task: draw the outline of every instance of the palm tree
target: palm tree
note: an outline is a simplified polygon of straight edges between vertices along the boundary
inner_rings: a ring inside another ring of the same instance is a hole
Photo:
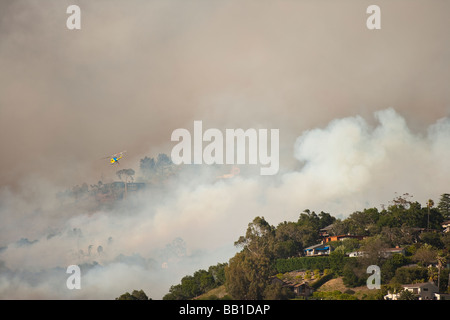
[[[434,206],[434,201],[431,199],[429,199],[427,203],[428,210],[427,225],[427,231],[429,231],[429,220],[430,212],[430,208]]]
[[[437,262],[438,262],[437,266],[438,270],[438,292],[440,292],[440,275],[442,267],[446,264],[446,260],[445,256],[441,253],[439,253],[436,258],[437,258]]]

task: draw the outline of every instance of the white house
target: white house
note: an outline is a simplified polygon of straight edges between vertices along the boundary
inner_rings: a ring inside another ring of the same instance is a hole
[[[446,233],[450,231],[450,220],[446,220],[448,221],[444,221],[442,224],[443,230],[444,228],[443,232]]]
[[[397,247],[395,248],[390,248],[382,250],[382,252],[381,253],[384,258],[388,258],[397,253],[400,254],[405,254],[405,250],[406,249]],[[361,251],[355,251],[348,254],[349,257],[361,257],[365,255],[365,252]]]
[[[412,292],[416,296],[418,300],[431,300],[440,299],[443,297],[437,296],[438,292],[438,287],[432,282],[425,282],[427,283],[422,283],[402,285],[403,289]],[[400,293],[389,293],[383,297],[386,300],[398,300]]]

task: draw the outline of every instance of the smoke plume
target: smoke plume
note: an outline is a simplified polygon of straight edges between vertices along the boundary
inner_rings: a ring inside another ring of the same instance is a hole
[[[66,9],[73,1],[5,1],[0,4],[0,203],[0,299],[112,299],[127,291],[143,289],[151,298],[159,299],[181,278],[201,268],[227,261],[237,250],[232,246],[255,216],[264,216],[273,226],[285,220],[295,221],[304,209],[329,212],[342,219],[355,211],[388,203],[396,194],[411,193],[421,204],[448,191],[450,150],[450,90],[450,46],[448,39],[450,2],[438,1],[377,1],[382,13],[382,30],[367,30],[366,25],[368,1],[183,1],[179,0],[161,1],[77,1],[82,15],[81,30],[66,29]],[[127,149],[119,168],[133,168],[139,177],[139,159],[171,151],[170,135],[177,127],[192,130],[194,120],[202,120],[205,128],[280,129],[280,172],[275,176],[259,176],[259,167],[241,166],[239,174],[229,179],[216,179],[230,172],[229,166],[180,166],[180,174],[167,185],[148,189],[111,207],[93,210],[55,195],[76,185],[115,182],[118,167],[101,158]],[[81,290],[68,290],[66,267],[75,264],[81,267]]]

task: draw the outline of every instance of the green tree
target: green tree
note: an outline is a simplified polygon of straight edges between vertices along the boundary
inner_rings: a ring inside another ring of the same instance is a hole
[[[417,299],[416,295],[412,292],[408,290],[404,290],[399,293],[398,301],[399,300],[417,300]]]
[[[277,258],[286,258],[298,255],[302,252],[303,246],[303,235],[302,228],[297,224],[293,222],[283,222],[278,225],[275,231],[275,236],[274,253]]]
[[[225,268],[227,265],[227,263],[218,263],[218,264],[214,266],[210,266],[208,269],[208,272],[213,276],[215,285],[217,287],[224,284],[225,282]]]
[[[371,237],[363,240],[361,250],[364,254],[360,259],[362,266],[366,268],[370,265],[376,265],[381,266],[383,261],[386,259],[385,251],[388,247],[386,241],[380,237]]]
[[[380,231],[376,228],[376,224],[379,218],[379,213],[377,208],[371,208],[369,209],[364,209],[361,213],[361,211],[354,212],[347,218],[348,232],[355,235],[369,235]]]
[[[394,254],[394,255],[385,261],[381,267],[381,272],[382,282],[384,283],[388,283],[395,275],[396,270],[401,267],[405,265],[409,262],[409,259],[404,256],[405,255],[399,254]]]
[[[117,298],[114,300],[150,300],[143,290],[142,289],[138,291],[137,290],[133,290],[131,294],[128,292],[125,293],[121,295]]]
[[[229,264],[225,268],[226,286],[227,290],[234,299],[243,300],[258,300],[263,299],[266,288],[270,283],[269,277],[275,273],[268,258],[263,255],[259,256],[243,250],[230,259]]]
[[[445,219],[450,219],[450,195],[449,193],[445,193],[441,195],[440,200],[437,207],[441,214]]]
[[[439,249],[443,248],[444,244],[443,244],[441,235],[440,233],[432,232],[425,232],[421,234],[420,237],[421,242],[422,242],[431,246]]]
[[[243,250],[247,251],[256,256],[261,257],[265,256],[271,258],[273,254],[274,237],[275,235],[274,227],[269,224],[263,217],[256,217],[248,226],[245,236],[241,236],[235,243],[235,246],[243,248]]]
[[[343,279],[344,284],[348,287],[355,287],[360,286],[364,284],[367,278],[367,276],[365,273],[365,269],[362,268],[359,259],[349,259],[345,264],[342,271]]]
[[[215,287],[215,283],[213,275],[207,271],[202,269],[195,272],[193,276],[197,286],[199,293],[199,294],[204,293],[214,288]]]
[[[330,269],[335,273],[338,275],[343,275],[344,267],[346,262],[345,261],[345,254],[342,252],[338,251],[335,251],[331,252],[329,257],[330,265]]]
[[[294,292],[288,288],[284,287],[279,283],[274,283],[267,285],[264,292],[264,299],[267,300],[288,300],[294,298],[295,296]]]
[[[330,235],[341,235],[350,233],[349,220],[347,219],[343,220],[337,219],[332,225],[331,229],[329,231]]]
[[[316,280],[320,278],[320,271],[319,269],[315,269],[313,271],[315,281]]]
[[[317,233],[321,229],[329,225],[333,224],[336,220],[336,218],[335,218],[328,213],[322,211],[318,215],[313,211],[312,213],[309,209],[305,209],[300,215],[298,220],[297,223],[299,226],[307,226],[311,228]]]
[[[431,245],[425,244],[420,247],[412,257],[412,261],[417,261],[420,265],[425,266],[429,265],[432,262],[436,261],[437,254],[437,250],[432,247]]]
[[[304,275],[305,280],[311,280],[311,272],[310,270],[306,270],[305,273],[305,277]]]
[[[236,299],[253,300],[258,300],[263,298],[265,289],[270,284],[269,277],[275,273],[273,266],[273,251],[275,234],[274,229],[263,217],[256,217],[248,226],[245,236],[241,236],[235,243],[236,247],[241,247],[243,250],[230,259],[228,266],[225,269],[226,284],[228,292]]]
[[[393,278],[392,283],[410,284],[408,283],[422,282],[426,281],[428,274],[428,272],[426,268],[422,267],[408,267],[404,266],[397,269],[396,268],[394,280]]]

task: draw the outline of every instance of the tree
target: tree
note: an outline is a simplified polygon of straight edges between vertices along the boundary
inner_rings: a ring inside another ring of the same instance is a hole
[[[422,266],[426,266],[432,262],[436,261],[437,253],[437,251],[431,246],[427,244],[424,244],[423,246],[419,248],[413,256],[412,259],[415,261],[419,262]]]
[[[314,211],[312,213],[309,209],[305,209],[300,215],[297,224],[301,226],[307,226],[312,228],[313,229],[317,232],[321,229],[332,224],[337,220],[328,213],[321,211],[318,216]]]
[[[134,177],[135,171],[132,169],[121,169],[116,172],[117,177],[118,176],[121,181],[123,176],[124,178],[125,176],[125,181],[123,182],[127,183],[129,179],[132,181],[134,180],[133,175]]]
[[[441,239],[441,235],[439,233],[433,232],[425,232],[420,235],[420,240],[425,243],[438,249],[443,247],[443,243]]]
[[[408,258],[401,254],[394,254],[394,255],[385,261],[381,267],[381,271],[382,281],[384,283],[388,283],[395,275],[396,270],[401,267],[407,264],[409,260]]]
[[[340,235],[349,233],[349,226],[348,219],[342,220],[339,219],[335,221],[332,226],[330,232],[331,235]]]
[[[224,269],[227,264],[218,264],[215,266],[210,266],[208,271],[202,269],[198,270],[192,275],[188,275],[183,277],[180,284],[176,285],[170,287],[169,293],[164,296],[162,300],[185,300],[194,298],[211,290],[212,289],[221,285],[225,282],[225,278]]]
[[[259,256],[266,256],[271,257],[273,253],[274,236],[275,234],[274,227],[269,224],[263,217],[256,217],[253,222],[249,223],[245,236],[241,236],[235,243],[235,246],[240,247],[254,255]]]
[[[293,291],[287,288],[282,286],[281,283],[273,283],[269,285],[265,288],[264,295],[264,299],[269,300],[286,300],[291,299],[295,297],[295,295]]]
[[[449,193],[445,193],[443,194],[442,194],[439,202],[437,207],[440,212],[445,219],[450,219],[450,195]]]
[[[170,158],[170,157],[163,153],[159,154],[158,153],[157,160],[155,165],[155,169],[158,176],[161,179],[167,178],[168,174],[171,172],[173,164]]]
[[[434,205],[434,201],[431,199],[429,199],[427,203],[428,214],[427,217],[427,230],[429,230],[430,220],[429,221],[430,217],[430,210]]]
[[[279,224],[275,231],[275,236],[274,253],[276,258],[286,258],[298,255],[301,253],[304,246],[303,242],[304,238],[304,234],[302,228],[297,224],[293,222],[284,222]]]
[[[348,287],[355,287],[363,285],[367,278],[367,276],[363,267],[362,269],[359,259],[350,259],[345,264],[342,271],[343,279],[344,284]]]
[[[332,251],[334,252],[331,252],[329,257],[331,270],[338,275],[342,275],[345,264],[345,254],[342,252],[336,251]]]
[[[155,158],[146,157],[140,160],[140,167],[141,173],[146,180],[149,180],[153,178],[157,178],[160,182],[164,179],[168,177],[173,171],[174,165],[169,156],[163,153],[159,153],[155,161]]]
[[[242,251],[238,253],[230,260],[228,265],[225,269],[226,285],[228,291],[234,299],[255,300],[263,299],[265,289],[270,283],[269,277],[275,273],[272,261],[274,255],[273,251],[275,234],[274,229],[263,217],[256,217],[248,226],[245,236],[241,236],[234,244],[238,247],[242,247]]]
[[[361,250],[364,254],[360,259],[363,266],[366,267],[370,265],[376,265],[381,266],[383,261],[386,259],[385,252],[388,246],[385,240],[380,237],[372,237],[367,239],[363,240],[363,244]]]
[[[137,290],[133,290],[131,294],[129,292],[125,292],[127,293],[121,295],[117,298],[114,300],[150,300],[143,290],[142,289],[138,291]]]
[[[391,201],[391,206],[395,206],[402,207],[407,209],[410,207],[411,203],[412,202],[408,199],[411,199],[413,196],[408,193],[404,193],[402,196],[398,196]]]
[[[408,290],[404,290],[399,293],[398,301],[399,300],[417,300],[417,298],[415,294],[411,291]]]
[[[364,209],[362,212],[358,211],[353,213],[346,219],[348,224],[348,232],[355,235],[369,235],[369,231],[375,232],[379,231],[374,228],[379,217],[378,209],[374,208],[369,209]]]
[[[227,263],[218,263],[218,264],[214,266],[210,266],[208,269],[208,272],[213,276],[216,287],[217,286],[223,285],[225,282],[225,268],[227,265]]]
[[[140,168],[141,172],[145,179],[149,179],[154,175],[156,163],[154,158],[150,158],[146,156],[146,157],[140,160]]]
[[[428,274],[428,272],[426,268],[422,267],[410,267],[404,266],[395,270],[395,276],[392,282],[397,283],[401,283],[406,284],[410,283],[425,282],[427,278]]]
[[[194,273],[194,279],[200,292],[204,293],[214,288],[215,287],[215,283],[214,278],[212,274],[205,270],[199,270]]]
[[[445,256],[441,251],[439,254],[438,252],[436,259],[437,257],[438,265],[437,263],[438,273],[438,278],[437,282],[438,286],[438,290],[440,290],[441,271],[445,265],[447,261]]]
[[[234,299],[243,300],[260,300],[264,297],[264,293],[267,287],[270,283],[270,276],[275,273],[268,258],[264,256],[257,256],[249,252],[243,250],[230,259],[229,264],[225,268],[226,285],[227,291]]]

